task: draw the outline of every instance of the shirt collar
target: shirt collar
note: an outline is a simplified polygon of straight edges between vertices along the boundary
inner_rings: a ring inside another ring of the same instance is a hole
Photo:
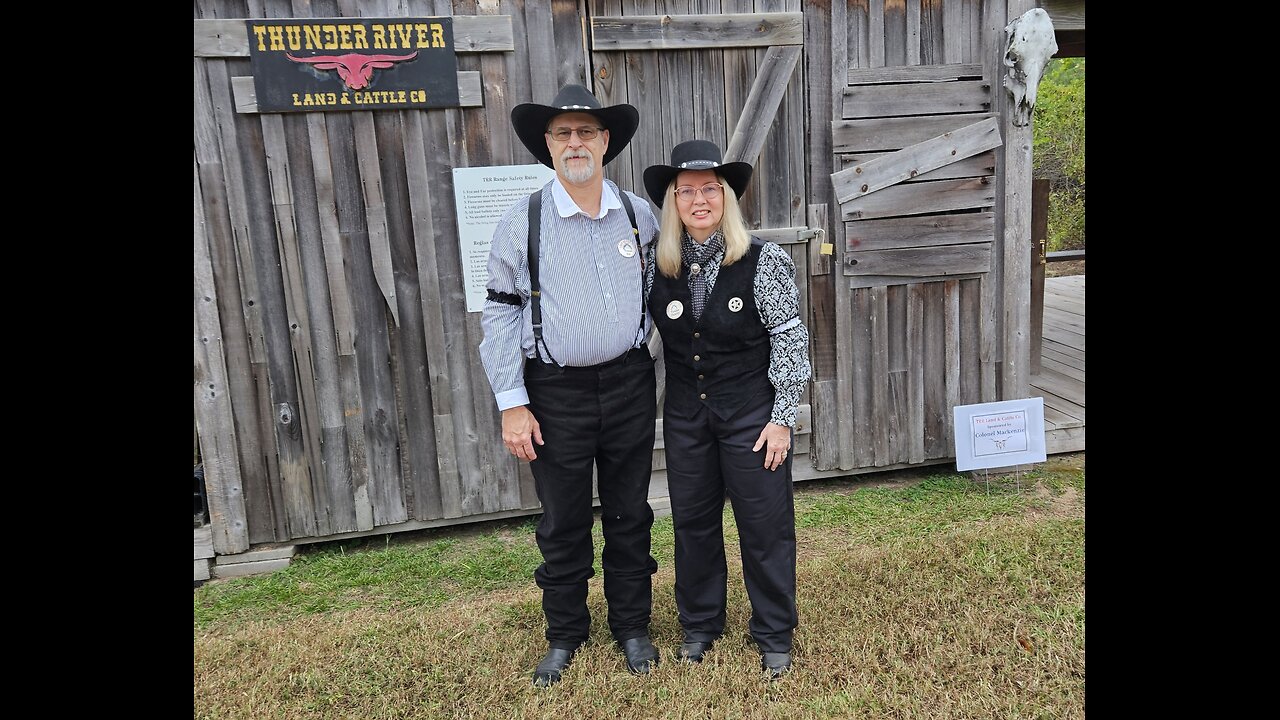
[[[584,211],[573,201],[558,176],[553,179],[552,188],[552,193],[559,215],[566,218],[578,214],[586,215]],[[599,219],[605,216],[609,210],[622,208],[621,202],[617,196],[612,190],[608,182],[602,184],[602,192],[599,214],[591,219]]]

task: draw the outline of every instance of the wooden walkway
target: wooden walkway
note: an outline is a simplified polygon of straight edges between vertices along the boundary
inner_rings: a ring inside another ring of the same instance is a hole
[[[1046,452],[1052,454],[1085,450],[1085,275],[1045,278],[1042,352],[1038,371],[1034,368],[1029,381],[1032,397],[1043,397],[1045,406]]]

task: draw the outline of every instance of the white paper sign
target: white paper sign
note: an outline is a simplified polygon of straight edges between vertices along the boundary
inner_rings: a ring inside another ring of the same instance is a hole
[[[1028,464],[1046,461],[1043,397],[958,406],[953,409],[957,471]]]
[[[460,258],[464,276],[467,312],[481,312],[486,297],[487,263],[494,229],[501,218],[518,199],[542,187],[556,175],[554,169],[538,164],[454,168],[453,173],[456,213],[459,232]]]

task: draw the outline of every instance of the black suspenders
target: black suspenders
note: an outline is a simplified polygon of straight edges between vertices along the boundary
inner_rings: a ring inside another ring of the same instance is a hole
[[[550,353],[542,336],[542,319],[540,307],[539,263],[540,247],[540,225],[543,188],[531,194],[528,209],[528,263],[530,276],[532,329],[535,337],[535,352],[541,362],[541,353],[538,347],[540,343],[553,363],[560,365]],[[643,252],[638,241],[639,233],[634,210],[631,202],[624,191],[619,190],[619,195],[629,218],[633,233],[637,255],[641,260],[643,286]],[[644,320],[644,305],[642,297],[641,307],[640,326],[642,332]]]

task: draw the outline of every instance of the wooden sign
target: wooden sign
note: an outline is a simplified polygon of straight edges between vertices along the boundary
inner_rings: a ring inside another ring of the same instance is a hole
[[[260,19],[246,20],[251,64],[259,112],[298,112],[460,107],[452,17],[400,18]]]

